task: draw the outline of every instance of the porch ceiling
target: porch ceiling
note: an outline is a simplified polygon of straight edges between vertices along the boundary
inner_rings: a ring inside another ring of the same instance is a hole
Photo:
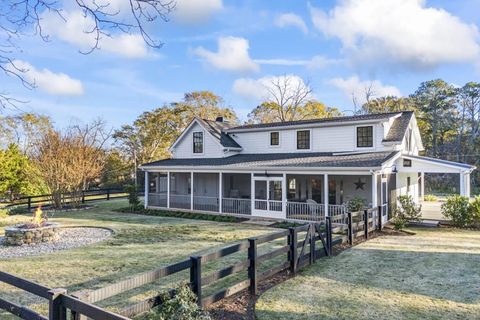
[[[169,159],[157,161],[145,164],[140,167],[144,170],[153,169],[173,169],[186,168],[190,169],[195,168],[200,169],[204,168],[227,169],[234,169],[293,168],[310,170],[318,168],[363,169],[381,168],[382,164],[394,157],[398,152],[376,152],[343,154],[306,152],[304,153],[281,153],[259,154],[241,154],[223,158],[199,158],[177,159]]]

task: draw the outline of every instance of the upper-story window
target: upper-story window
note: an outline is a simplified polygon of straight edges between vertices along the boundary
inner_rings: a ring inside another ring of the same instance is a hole
[[[361,148],[364,147],[373,147],[373,126],[360,126],[358,127],[357,128],[357,147]]]
[[[279,138],[279,132],[270,132],[270,146],[279,146],[280,143]]]
[[[297,149],[310,149],[310,130],[299,130],[301,131],[297,131]]]
[[[203,132],[194,132],[193,135],[193,153],[203,153]]]

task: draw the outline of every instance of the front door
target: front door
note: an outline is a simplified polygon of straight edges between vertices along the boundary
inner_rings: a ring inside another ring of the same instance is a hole
[[[283,179],[280,177],[254,177],[254,215],[265,217],[280,218],[284,218],[283,201]]]

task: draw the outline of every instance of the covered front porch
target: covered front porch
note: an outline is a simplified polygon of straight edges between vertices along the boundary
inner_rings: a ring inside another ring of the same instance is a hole
[[[279,172],[274,171],[240,172],[224,171],[220,172],[204,171],[169,171],[149,172],[145,171],[145,182],[148,187],[145,197],[145,203],[147,207],[206,212],[211,212],[253,216],[269,218],[316,221],[322,221],[327,216],[332,216],[345,213],[348,203],[354,198],[362,200],[365,206],[372,207],[377,206],[377,176],[368,171],[360,172]]]

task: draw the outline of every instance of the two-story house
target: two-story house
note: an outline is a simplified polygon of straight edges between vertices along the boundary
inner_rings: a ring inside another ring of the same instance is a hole
[[[327,215],[344,213],[347,202],[354,198],[362,198],[368,207],[384,206],[384,215],[394,206],[399,195],[410,194],[416,202],[424,196],[424,173],[458,173],[460,178],[460,194],[470,196],[470,174],[475,168],[469,165],[420,156],[418,152],[424,149],[414,112],[395,112],[322,119],[234,126],[220,118],[215,121],[194,119],[171,147],[172,158],[148,163],[141,166],[145,173],[145,203],[147,207],[226,213],[288,219],[321,220]]]

